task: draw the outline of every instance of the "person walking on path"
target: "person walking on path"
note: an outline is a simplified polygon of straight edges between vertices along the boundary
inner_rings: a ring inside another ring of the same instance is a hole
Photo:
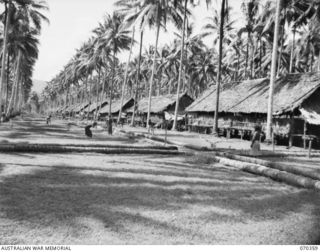
[[[261,131],[261,127],[260,125],[256,125],[254,129],[255,130],[253,136],[251,143],[251,149],[250,154],[254,156],[256,156],[260,155],[261,148],[260,147],[260,143],[262,135]]]

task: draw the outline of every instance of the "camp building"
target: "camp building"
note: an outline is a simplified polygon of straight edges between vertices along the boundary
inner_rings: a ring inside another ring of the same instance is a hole
[[[177,96],[176,94],[170,94],[166,95],[155,96],[151,97],[151,103],[150,118],[153,123],[157,123],[161,122],[165,115],[165,113],[171,115],[175,113],[176,100]],[[136,120],[143,124],[146,124],[147,118],[149,99],[146,97],[140,100],[137,104],[137,113]],[[185,110],[194,100],[186,93],[179,94],[179,103],[178,114],[183,115],[186,113]],[[127,110],[128,115],[131,116],[133,112],[133,106]]]
[[[319,146],[320,130],[320,73],[307,73],[305,74],[292,74],[278,78],[275,84],[274,90],[273,109],[273,131],[278,141],[294,141],[297,139],[305,139],[306,135],[315,138],[314,144]],[[260,124],[264,130],[266,126],[270,79],[256,79],[233,83],[229,83],[222,86],[219,105],[219,128],[221,133],[225,135],[246,135],[250,136],[255,124]],[[190,128],[200,130],[206,130],[209,134],[213,124],[216,99],[216,87],[214,86],[206,91],[186,109],[190,118],[188,123]]]

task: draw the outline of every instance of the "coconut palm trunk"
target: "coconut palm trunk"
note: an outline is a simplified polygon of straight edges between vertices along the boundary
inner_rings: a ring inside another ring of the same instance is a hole
[[[16,65],[15,71],[16,71],[15,75],[15,79],[13,84],[10,101],[8,106],[6,116],[9,117],[10,117],[12,112],[15,108],[16,100],[18,90],[19,80],[20,82],[21,70],[20,72],[21,66],[22,54],[20,50],[19,49]]]
[[[92,92],[92,80],[90,80],[89,83],[89,88],[88,103],[89,103],[87,115],[87,120],[89,120],[89,117],[91,105],[91,102],[92,98],[91,100]]]
[[[293,73],[294,71],[294,63],[293,65],[294,59],[294,53],[295,41],[296,29],[294,26],[293,31],[293,35],[292,44],[290,58],[289,73]]]
[[[111,135],[112,135],[113,131],[112,126],[112,104],[113,94],[113,90],[115,75],[115,68],[116,54],[116,50],[114,47],[113,54],[113,58],[112,71],[112,75],[111,84],[109,88],[109,103],[108,126],[108,134]]]
[[[106,78],[107,72],[105,71],[102,84],[102,88],[100,102],[101,100],[100,105],[98,111],[98,116],[99,118],[101,108],[102,106],[102,104],[104,100],[105,87],[106,83]]]
[[[185,30],[186,20],[187,2],[189,0],[185,0],[184,5],[184,13],[182,31],[181,52],[180,53],[180,61],[179,72],[177,89],[176,102],[174,118],[173,126],[172,128],[173,130],[177,130],[177,123],[179,107],[180,93],[181,82],[182,78],[183,66],[184,46],[185,42]]]
[[[149,126],[150,120],[151,108],[151,104],[152,90],[154,78],[156,66],[156,62],[158,43],[159,39],[160,25],[160,18],[158,17],[159,13],[159,9],[157,12],[157,18],[156,16],[157,24],[156,39],[154,51],[153,63],[151,76],[149,86],[149,93],[148,106],[147,121],[147,125],[148,131],[150,128],[150,124]]]
[[[270,85],[269,90],[268,107],[267,120],[266,139],[271,142],[272,134],[272,127],[273,107],[273,103],[274,87],[276,79],[277,54],[278,44],[279,34],[280,18],[281,4],[281,0],[278,0],[277,3],[276,13],[275,28],[273,46],[272,61],[271,68]]]
[[[131,60],[132,50],[134,42],[135,28],[136,27],[133,27],[132,34],[131,42],[130,47],[129,55],[126,67],[125,75],[122,87],[121,98],[119,113],[118,119],[118,123],[120,123],[122,111],[123,104],[124,100],[124,96],[125,90],[127,83],[129,69],[129,65]]]
[[[219,44],[219,52],[218,71],[217,77],[216,92],[216,100],[215,109],[214,124],[213,133],[216,135],[218,135],[218,119],[219,109],[220,89],[221,84],[222,68],[222,59],[223,47],[222,49],[223,43],[223,30],[225,14],[225,1],[227,0],[222,0],[221,11],[220,33]]]
[[[131,126],[134,126],[134,123],[137,106],[138,94],[140,85],[141,77],[140,71],[141,65],[142,52],[143,38],[143,31],[141,31],[140,34],[140,45],[139,50],[138,67],[136,77],[136,86],[134,98],[134,102],[133,111],[132,115]]]
[[[101,76],[101,69],[99,66],[98,73],[98,80],[96,90],[96,107],[97,105],[95,112],[94,120],[97,120],[99,107],[100,107],[99,102],[99,87]]]
[[[11,1],[9,1],[7,8],[6,19],[3,41],[2,59],[1,66],[1,74],[0,93],[0,115],[2,114],[3,110],[3,99],[2,101],[3,95],[3,88],[5,84],[5,70],[6,60],[8,48],[8,33],[10,25],[10,20],[11,8]]]
[[[7,61],[7,66],[6,81],[5,96],[4,112],[6,112],[7,111],[8,103],[9,86],[10,74],[10,58],[8,54]]]
[[[281,64],[283,52],[284,46],[284,33],[285,35],[284,24],[282,27],[282,35],[281,42],[280,51],[278,59],[278,61],[277,76],[281,75],[280,74],[281,68]]]

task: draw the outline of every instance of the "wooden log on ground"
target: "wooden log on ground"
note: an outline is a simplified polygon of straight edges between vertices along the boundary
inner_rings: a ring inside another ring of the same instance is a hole
[[[127,145],[125,148],[119,147],[106,147],[74,146],[69,146],[37,144],[18,144],[14,145],[10,144],[6,144],[4,145],[0,145],[0,152],[8,153],[9,152],[43,153],[62,153],[75,152],[79,153],[90,152],[108,154],[157,154],[172,155],[185,154],[180,152],[176,149],[172,148],[167,148],[163,147],[157,148],[150,148],[147,146],[143,148],[143,146],[139,148],[131,148]]]
[[[213,152],[217,155],[223,157],[229,158],[231,159],[249,163],[256,164],[283,171],[289,172],[297,175],[301,175],[312,179],[320,180],[320,172],[314,169],[307,168],[305,167],[301,168],[296,166],[292,166],[268,161],[256,158],[237,155],[229,153],[223,152]]]
[[[288,184],[300,187],[318,190],[320,190],[320,180],[316,180],[309,178],[297,175],[287,172],[259,165],[233,160],[227,159],[229,158],[215,157],[219,162],[225,165],[235,167],[240,170],[255,174],[264,176],[272,179],[278,181],[284,182]]]

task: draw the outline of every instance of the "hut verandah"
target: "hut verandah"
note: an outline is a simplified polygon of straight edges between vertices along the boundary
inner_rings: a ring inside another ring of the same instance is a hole
[[[320,73],[308,73],[306,74],[292,74],[278,78],[275,85],[273,109],[273,132],[277,141],[282,144],[289,144],[289,140],[296,144],[308,136],[314,138],[314,145],[319,147],[320,130]],[[269,79],[257,79],[233,83],[228,83],[223,86],[220,95],[219,130],[222,135],[228,136],[245,137],[250,138],[251,132],[255,124],[261,124],[263,131],[266,126],[268,97],[269,93]],[[215,108],[216,92],[215,87],[206,91],[192,104],[186,109],[190,119],[188,124],[190,129],[210,133],[213,126]]]
[[[167,95],[157,96],[153,96],[151,101],[150,121],[151,119],[152,124],[158,125],[161,124],[166,115],[166,119],[170,121],[175,112],[176,100],[176,94],[169,94]],[[142,126],[146,125],[148,109],[148,96],[140,100],[137,104],[137,114],[135,118],[135,122]],[[178,114],[181,120],[185,114],[185,109],[194,101],[187,93],[183,93],[179,95],[179,101]],[[128,116],[132,116],[133,110],[133,106],[127,110]]]

